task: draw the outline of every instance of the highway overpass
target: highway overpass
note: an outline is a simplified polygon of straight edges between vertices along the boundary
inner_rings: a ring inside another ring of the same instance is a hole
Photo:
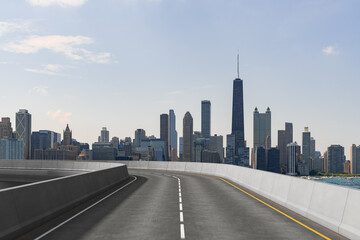
[[[22,233],[19,239],[162,239],[344,239],[349,238],[358,239],[359,222],[355,222],[349,227],[346,221],[355,220],[359,217],[359,208],[354,208],[352,216],[347,210],[355,199],[359,202],[360,198],[356,198],[360,191],[346,188],[286,176],[233,166],[216,164],[156,162],[122,162],[129,166],[129,178],[117,183],[111,188],[63,212],[57,217],[47,220],[45,224],[33,228],[28,232]],[[308,214],[317,203],[317,193],[319,186],[324,188],[322,201],[339,189],[341,194],[345,191],[345,201],[340,222],[336,222],[337,211],[341,200],[340,195],[323,202],[321,209],[313,210],[313,215]],[[325,216],[318,213],[330,206],[330,212]],[[236,178],[248,179],[241,184]],[[352,227],[355,231],[346,231]],[[288,192],[285,198],[283,192]],[[273,193],[279,194],[274,198]],[[306,210],[301,204],[307,206]]]

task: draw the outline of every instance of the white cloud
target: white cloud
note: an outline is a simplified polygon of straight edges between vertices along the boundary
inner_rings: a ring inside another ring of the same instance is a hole
[[[30,27],[31,21],[20,21],[2,22],[0,20],[0,36],[4,35],[6,33],[20,31],[30,32]]]
[[[57,75],[61,70],[65,68],[70,68],[65,66],[56,64],[44,64],[40,66],[43,68],[39,69],[29,68],[25,68],[25,71],[42,74],[51,75]]]
[[[70,118],[72,115],[72,113],[68,112],[63,112],[62,110],[58,110],[54,112],[50,111],[47,112],[46,115],[53,120],[56,120],[62,124],[65,124],[70,122]]]
[[[3,50],[16,53],[20,53],[27,54],[36,53],[42,49],[46,49],[57,53],[61,53],[70,58],[74,60],[81,60],[86,62],[103,63],[110,63],[111,53],[101,53],[97,54],[83,48],[76,47],[82,45],[88,45],[93,43],[93,40],[91,38],[84,36],[73,36],[51,35],[48,36],[31,36],[24,40],[19,41],[11,42],[7,44],[3,47]]]
[[[169,91],[168,95],[178,95],[184,93],[184,91],[182,90],[175,90],[170,92]]]
[[[25,0],[29,3],[34,6],[49,7],[47,6],[56,5],[63,7],[75,7],[82,6],[88,0]]]
[[[42,86],[37,86],[33,87],[33,88],[29,90],[29,94],[35,94],[39,95],[44,96],[48,95],[48,87]]]
[[[324,50],[322,50],[325,55],[338,55],[340,52],[337,48],[336,46],[327,46],[322,49]]]

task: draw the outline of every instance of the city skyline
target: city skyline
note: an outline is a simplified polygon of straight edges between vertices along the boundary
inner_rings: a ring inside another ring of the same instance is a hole
[[[87,0],[77,6],[38,6],[30,1],[20,1],[16,3],[1,3],[0,36],[1,53],[0,66],[2,73],[1,84],[8,87],[0,95],[2,101],[1,116],[11,118],[12,126],[15,127],[15,111],[27,108],[32,115],[32,131],[46,129],[62,133],[65,124],[70,123],[78,140],[90,143],[96,141],[98,130],[105,126],[111,131],[112,136],[132,137],[135,129],[141,128],[159,137],[158,115],[172,108],[180,119],[188,110],[194,118],[194,130],[201,130],[200,100],[209,99],[212,104],[211,132],[225,137],[231,130],[231,101],[232,81],[236,75],[235,55],[238,48],[240,53],[240,72],[244,82],[244,105],[245,137],[249,147],[252,142],[252,111],[256,106],[260,109],[272,108],[272,142],[277,143],[277,130],[282,129],[285,122],[294,123],[294,141],[301,142],[302,129],[308,126],[316,141],[317,149],[323,153],[331,144],[339,144],[345,147],[346,159],[350,159],[350,145],[359,143],[360,130],[357,125],[360,114],[356,109],[359,69],[360,31],[352,26],[360,19],[354,10],[360,8],[357,1],[339,2],[311,1],[275,4],[264,1],[260,4],[239,1],[226,4],[217,0],[208,5],[202,2],[126,1],[96,3]],[[97,20],[90,18],[100,10],[109,10],[108,18]],[[34,43],[43,41],[51,44],[43,49]],[[182,133],[182,122],[177,120],[176,131]],[[176,11],[189,15],[186,22]],[[118,113],[114,112],[120,105],[122,110]],[[236,18],[222,16],[236,16],[235,11],[240,15]],[[111,30],[116,26],[119,32]],[[282,22],[284,15],[288,21]],[[61,51],[55,51],[57,46]]]

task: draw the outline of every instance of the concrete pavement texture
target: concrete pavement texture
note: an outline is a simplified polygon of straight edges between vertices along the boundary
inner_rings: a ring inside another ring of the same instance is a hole
[[[299,221],[302,225],[296,222],[218,178],[207,176],[174,172],[165,172],[149,170],[130,170],[129,172],[133,177],[94,199],[80,206],[19,238],[20,239],[33,239],[47,232],[41,239],[167,239],[222,239],[327,239],[347,239],[340,235],[238,185],[235,185],[284,213]],[[102,199],[112,192],[122,187],[122,189],[85,211],[85,209]],[[84,212],[70,221],[63,223],[80,211]],[[323,236],[313,232],[309,228],[322,234]]]

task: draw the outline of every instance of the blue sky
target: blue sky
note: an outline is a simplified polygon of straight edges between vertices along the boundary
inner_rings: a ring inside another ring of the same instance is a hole
[[[159,136],[159,115],[173,108],[177,117],[177,132],[182,136],[182,119],[186,111],[190,111],[194,119],[194,130],[200,130],[200,102],[205,99],[212,100],[212,133],[226,136],[231,130],[232,81],[236,76],[236,53],[240,51],[240,76],[244,80],[245,110],[245,135],[248,146],[252,146],[252,112],[256,106],[263,113],[269,105],[272,111],[272,141],[275,146],[277,142],[277,130],[284,128],[285,120],[294,124],[294,139],[301,143],[301,133],[307,125],[317,141],[317,150],[324,152],[327,146],[338,143],[344,146],[349,160],[349,148],[352,143],[360,144],[359,110],[360,68],[360,28],[359,1],[343,0],[336,1],[324,0],[298,1],[279,0],[275,1],[204,0],[18,0],[0,2],[0,71],[1,99],[0,116],[10,116],[14,125],[15,112],[22,107],[27,109],[33,114],[33,130],[46,129],[62,132],[68,122],[73,131],[73,137],[79,141],[92,143],[96,141],[102,127],[106,126],[110,131],[110,135],[119,137],[134,136],[135,129],[143,127],[148,135]]]

